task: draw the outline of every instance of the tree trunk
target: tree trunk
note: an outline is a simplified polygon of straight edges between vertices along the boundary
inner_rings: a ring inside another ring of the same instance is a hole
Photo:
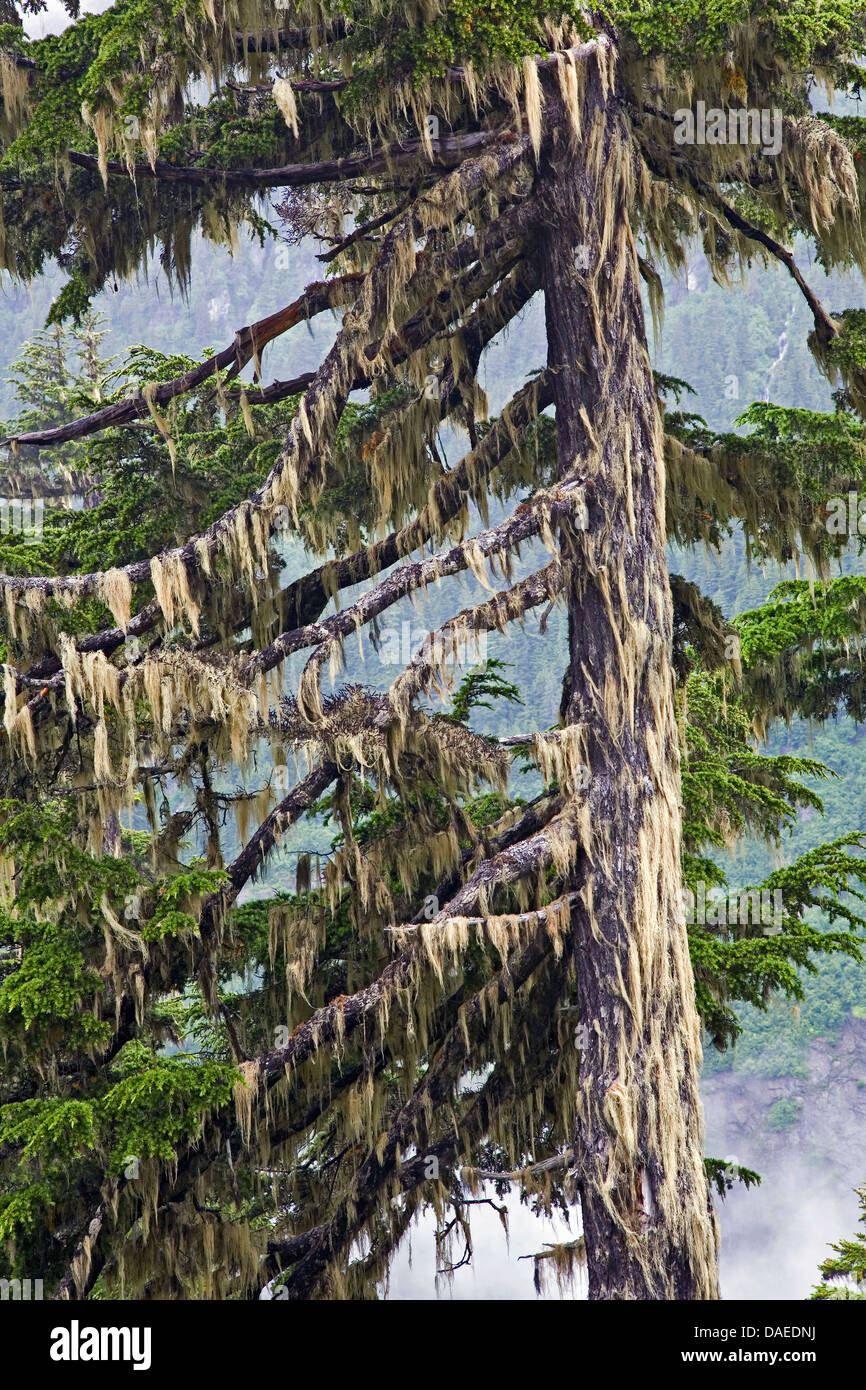
[[[585,790],[576,789],[581,842],[587,850],[574,874],[581,901],[573,918],[578,984],[580,1068],[574,1145],[592,1299],[716,1299],[718,1235],[703,1159],[703,1119],[698,1087],[701,1047],[681,893],[679,755],[672,672],[672,611],[665,558],[664,474],[661,429],[644,329],[637,254],[628,218],[637,168],[612,84],[613,52],[602,49],[584,72],[582,97],[569,105],[582,126],[577,138],[565,111],[542,178],[544,217],[539,250],[545,294],[549,365],[553,372],[561,476],[576,470],[590,482],[588,527],[574,538],[574,570],[569,592],[569,662],[562,709],[589,776]]]

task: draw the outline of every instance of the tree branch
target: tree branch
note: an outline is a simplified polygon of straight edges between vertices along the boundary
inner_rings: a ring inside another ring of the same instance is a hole
[[[349,303],[364,279],[364,273],[353,272],[331,280],[309,284],[299,298],[272,314],[237,331],[234,342],[210,359],[171,381],[159,384],[151,399],[154,405],[161,406],[182,394],[192,391],[214,374],[226,369],[240,370],[253,358],[259,356],[264,346],[296,325],[325,311]],[[48,447],[79,439],[108,428],[126,424],[136,419],[149,417],[149,406],[142,394],[119,401],[69,423],[48,429],[8,436],[0,440],[0,447]]]
[[[416,167],[425,150],[421,140],[394,143],[372,153],[326,161],[291,164],[275,168],[249,168],[233,169],[175,165],[158,159],[152,166],[146,162],[134,164],[132,171],[121,161],[107,161],[108,176],[153,180],[163,183],[193,185],[219,184],[232,187],[254,188],[271,187],[302,187],[344,182],[359,177]],[[496,142],[498,135],[482,131],[437,140],[430,167],[447,171]],[[69,150],[68,157],[72,164],[90,171],[99,171],[97,156]]]

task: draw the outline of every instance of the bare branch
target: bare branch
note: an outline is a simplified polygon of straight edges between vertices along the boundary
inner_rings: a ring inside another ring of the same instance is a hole
[[[210,359],[171,381],[159,384],[151,399],[153,405],[162,406],[178,396],[192,391],[213,375],[226,369],[240,370],[252,359],[259,356],[264,346],[297,324],[327,310],[350,303],[364,278],[363,273],[353,272],[334,279],[309,285],[298,299],[267,317],[237,331],[234,342]],[[150,414],[148,402],[140,394],[112,404],[67,424],[44,430],[8,436],[0,441],[0,447],[48,447],[79,439],[108,428],[123,425]]]

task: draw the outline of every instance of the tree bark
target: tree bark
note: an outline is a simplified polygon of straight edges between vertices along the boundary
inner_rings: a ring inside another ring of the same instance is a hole
[[[637,164],[616,96],[612,49],[588,63],[579,104],[580,136],[565,111],[541,178],[544,220],[538,252],[545,294],[549,369],[553,376],[561,477],[576,472],[588,480],[588,529],[571,537],[575,560],[569,593],[569,663],[563,694],[564,736],[575,740],[586,773],[571,793],[578,802],[582,853],[572,882],[580,897],[572,919],[577,966],[580,1063],[574,1146],[592,1299],[716,1299],[718,1235],[703,1160],[703,1119],[698,1087],[701,1048],[681,891],[680,770],[672,669],[672,609],[665,558],[663,439],[645,336],[638,263],[629,217]]]

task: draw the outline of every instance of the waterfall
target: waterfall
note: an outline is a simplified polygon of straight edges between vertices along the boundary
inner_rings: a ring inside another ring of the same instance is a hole
[[[796,301],[793,301],[784,322],[784,326],[777,340],[777,355],[771,364],[769,369],[765,391],[763,399],[765,403],[769,403],[772,384],[774,375],[785,356],[790,342],[788,329],[796,309]]]

